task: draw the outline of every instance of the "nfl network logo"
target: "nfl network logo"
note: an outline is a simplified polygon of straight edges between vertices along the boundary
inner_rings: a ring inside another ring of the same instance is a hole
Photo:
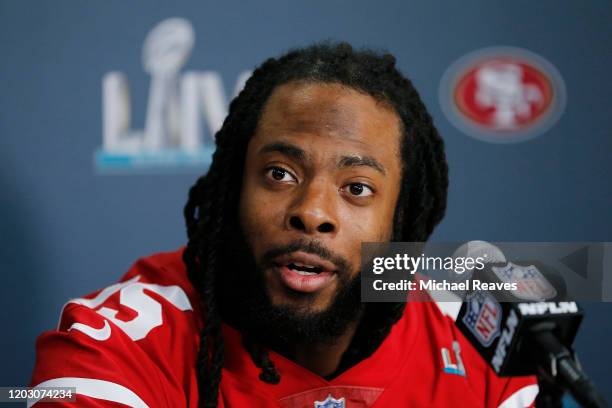
[[[103,79],[102,89],[103,109],[103,145],[94,153],[95,168],[103,172],[114,171],[125,172],[155,170],[195,169],[200,172],[210,165],[214,148],[214,134],[220,129],[227,114],[228,103],[220,75],[214,71],[191,71],[179,76],[180,70],[188,59],[195,41],[194,31],[189,21],[181,18],[171,18],[161,22],[148,33],[144,43],[142,57],[144,69],[151,77],[144,130],[131,129],[129,87],[127,79],[123,73],[114,71],[106,74]],[[250,71],[244,71],[238,77],[234,91],[237,95],[250,75]],[[207,123],[207,133],[201,122]],[[208,137],[202,137],[206,132]]]
[[[441,80],[439,94],[440,102],[445,115],[458,129],[475,138],[485,141],[497,143],[513,143],[530,139],[545,132],[556,123],[564,110],[566,99],[565,85],[561,76],[555,67],[543,58],[527,50],[511,47],[490,47],[473,52],[461,58],[450,66]]]

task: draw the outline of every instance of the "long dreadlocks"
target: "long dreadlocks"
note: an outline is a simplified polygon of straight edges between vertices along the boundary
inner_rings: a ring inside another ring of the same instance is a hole
[[[191,281],[201,297],[203,309],[204,327],[200,335],[200,348],[196,364],[199,382],[200,406],[216,408],[223,364],[224,347],[221,331],[222,317],[219,308],[218,278],[222,272],[220,265],[222,248],[231,238],[230,226],[236,223],[241,182],[248,142],[254,133],[266,101],[275,88],[290,81],[336,83],[363,92],[392,107],[401,119],[403,130],[401,145],[402,167],[402,179],[394,220],[393,241],[426,241],[444,215],[448,188],[448,172],[443,143],[426,109],[412,83],[399,72],[395,65],[395,58],[389,54],[381,55],[371,51],[356,51],[347,43],[330,44],[326,43],[295,50],[275,59],[269,59],[256,69],[241,92],[230,104],[229,113],[216,137],[216,150],[208,173],[200,178],[190,190],[184,213],[189,240],[183,258]],[[339,370],[345,369],[367,357],[375,351],[401,316],[405,305],[401,303],[373,303],[367,305],[353,341],[343,356]],[[270,383],[278,383],[280,378],[265,348],[248,339],[244,342],[255,364],[261,369],[260,380]]]

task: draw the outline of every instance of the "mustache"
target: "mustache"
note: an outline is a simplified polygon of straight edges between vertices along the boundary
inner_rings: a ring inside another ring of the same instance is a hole
[[[351,270],[351,263],[346,258],[334,253],[318,241],[297,240],[285,245],[269,249],[261,256],[261,265],[267,268],[268,267],[275,266],[273,260],[278,257],[283,255],[287,255],[298,251],[318,256],[323,259],[333,263],[340,271],[347,272]]]

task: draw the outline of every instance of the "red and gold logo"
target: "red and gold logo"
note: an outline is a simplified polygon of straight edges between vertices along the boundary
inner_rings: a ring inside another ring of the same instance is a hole
[[[514,48],[498,47],[486,49],[469,54],[452,65],[444,76],[440,89],[440,98],[443,109],[451,121],[464,132],[482,140],[498,142],[513,142],[525,140],[547,131],[559,118],[565,104],[565,88],[561,77],[556,69],[542,58],[530,52]]]

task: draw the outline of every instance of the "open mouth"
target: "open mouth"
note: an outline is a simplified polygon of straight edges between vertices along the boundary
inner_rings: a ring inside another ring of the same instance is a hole
[[[322,268],[317,266],[309,265],[307,265],[295,262],[296,263],[289,263],[286,267],[291,270],[297,272],[298,274],[306,276],[311,275],[316,275],[322,272]]]
[[[281,281],[285,285],[293,290],[301,292],[316,292],[326,287],[334,282],[337,269],[336,264],[315,255],[298,251],[293,253],[284,255],[275,259],[276,270]]]

